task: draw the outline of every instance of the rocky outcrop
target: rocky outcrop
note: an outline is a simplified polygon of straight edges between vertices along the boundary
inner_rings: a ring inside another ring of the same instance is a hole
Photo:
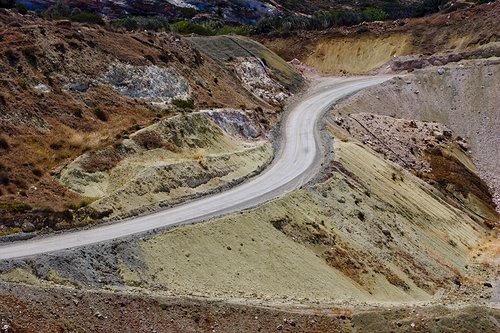
[[[278,105],[284,102],[286,98],[292,95],[278,81],[271,77],[271,71],[259,58],[241,57],[243,58],[238,58],[233,61],[234,67],[237,74],[246,88],[257,97],[262,99],[268,103],[275,105]]]
[[[115,63],[110,68],[108,72],[103,76],[102,81],[111,85],[112,87],[128,97],[137,98],[157,104],[163,104],[175,99],[187,99],[190,94],[189,83],[185,78],[178,74],[176,70],[172,68],[164,68],[153,65],[145,66],[136,66],[119,63]]]

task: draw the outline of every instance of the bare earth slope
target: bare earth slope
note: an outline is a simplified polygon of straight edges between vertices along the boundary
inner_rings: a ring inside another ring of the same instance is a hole
[[[309,179],[314,176],[318,168],[316,163],[320,157],[319,139],[316,126],[319,119],[330,106],[337,100],[356,91],[387,80],[386,76],[381,77],[339,78],[326,79],[313,86],[308,96],[294,107],[283,125],[283,134],[281,147],[273,164],[266,172],[251,181],[221,193],[181,205],[146,216],[141,216],[127,220],[90,229],[19,242],[2,246],[0,257],[5,259],[45,253],[68,248],[86,245],[151,231],[157,228],[165,228],[235,212],[252,207],[289,192],[305,183]]]
[[[495,54],[498,45],[498,3],[433,17],[382,24],[362,25],[321,36],[299,34],[274,40],[272,47],[289,56],[307,43],[299,58],[327,73],[408,70],[412,72],[357,93],[353,92],[388,78],[327,78],[312,86],[312,94],[294,102],[295,110],[283,121],[284,141],[269,172],[230,190],[162,212],[96,228],[0,245],[0,288],[0,329],[9,332],[208,332],[497,332],[500,328],[500,242],[498,236],[498,144],[498,59],[442,64]],[[0,54],[0,126],[4,140],[0,140],[0,216],[3,233],[51,227],[58,229],[76,226],[73,217],[81,215],[81,225],[92,219],[117,218],[171,205],[231,186],[260,171],[272,157],[272,129],[286,100],[302,83],[295,69],[267,49],[240,37],[190,38],[161,34],[114,34],[100,28],[46,21],[1,11],[0,45],[8,50]],[[55,213],[39,209],[52,201],[61,202]],[[319,116],[329,109],[318,132],[313,129]],[[345,98],[332,108],[330,103],[341,96]],[[413,71],[436,63],[441,67]],[[178,226],[203,219],[206,223]],[[372,32],[358,37],[366,28]]]
[[[383,22],[365,23],[352,27],[345,27],[319,32],[300,32],[288,34],[258,36],[258,40],[288,61],[296,58],[323,73],[334,74],[361,74],[376,70],[401,70],[419,68],[431,65],[440,65],[464,59],[500,56],[499,36],[500,2],[494,2],[469,9],[459,10],[449,13],[441,13],[417,19],[407,19]]]
[[[442,69],[431,68],[427,70],[417,71],[402,78],[397,78],[375,88],[366,91],[342,102],[334,108],[334,113],[343,115],[356,114],[360,112],[377,114],[410,120],[418,120],[443,124],[447,126],[454,134],[453,138],[461,137],[457,141],[461,142],[461,149],[472,157],[478,169],[479,174],[489,187],[496,204],[500,203],[499,199],[500,181],[499,177],[500,167],[499,135],[500,121],[500,100],[497,92],[500,88],[500,64],[497,59],[492,61],[471,62],[448,66]],[[495,206],[485,198],[484,204],[490,208],[481,209],[493,220],[497,220],[491,211]],[[395,137],[380,136],[382,140],[390,143],[394,141]],[[425,146],[428,152],[432,151],[431,146]],[[432,134],[432,129],[428,127],[427,132]],[[433,136],[439,135],[434,132]],[[467,177],[463,174],[461,178]]]
[[[498,267],[479,256],[488,233],[486,228],[444,201],[439,191],[356,140],[351,139],[335,123],[328,123],[326,134],[334,136],[333,147],[335,158],[326,164],[321,176],[311,185],[250,211],[198,225],[184,227],[138,240],[117,241],[25,260],[3,262],[1,279],[10,283],[0,285],[5,314],[11,313],[7,305],[20,306],[23,320],[13,314],[5,323],[31,331],[28,318],[44,318],[43,322],[61,325],[67,329],[94,327],[104,330],[126,323],[131,327],[168,328],[173,331],[203,331],[207,327],[221,331],[273,331],[280,327],[289,331],[316,332],[343,330],[348,332],[397,331],[488,332],[497,328],[498,310],[491,309],[488,302]],[[51,301],[78,312],[78,316],[68,315],[61,319],[40,309],[37,304],[53,294]],[[193,299],[173,298],[165,295],[187,295]],[[11,283],[23,283],[36,286],[19,288]],[[148,303],[149,312],[144,312],[144,302]],[[103,292],[101,288],[110,289],[112,293]],[[227,302],[211,302],[213,298]],[[224,319],[215,314],[223,312]],[[176,312],[180,306],[184,313]]]
[[[150,318],[141,304],[148,301],[150,312],[159,313],[148,321],[150,329],[170,328],[174,331],[203,331],[207,324],[221,331],[239,329],[226,319],[219,319],[209,311],[220,308],[230,316],[237,311],[243,327],[251,331],[284,329],[311,332],[342,329],[347,332],[385,331],[388,327],[397,331],[447,331],[451,328],[457,332],[488,332],[497,328],[498,310],[491,309],[488,302],[498,267],[487,259],[489,251],[498,248],[498,241],[487,243],[490,233],[484,225],[446,202],[439,191],[343,132],[342,128],[331,122],[325,135],[334,136],[333,154],[321,174],[312,184],[253,210],[198,225],[183,227],[139,240],[118,241],[22,260],[2,262],[3,295],[4,304],[20,305],[28,319],[34,313],[46,323],[59,323],[68,327],[116,327],[124,322],[137,327],[144,324],[135,317]],[[44,300],[48,293],[57,293],[56,303],[67,303],[78,315],[62,321],[54,315],[38,310],[36,300]],[[236,303],[271,306],[283,310],[277,315],[276,310],[207,302],[206,298],[230,300]],[[11,283],[28,283],[33,297],[27,298],[8,288],[28,288]],[[14,327],[30,329],[27,323],[14,316],[5,322]],[[193,302],[175,298],[164,298],[166,295],[186,295],[194,298]],[[73,291],[75,287],[98,290],[90,292]],[[116,302],[127,314],[126,319],[117,311]],[[307,326],[302,318],[315,314]],[[180,304],[185,314],[174,312]],[[88,323],[82,323],[81,318],[92,317]],[[111,289],[113,293],[102,293],[102,288]],[[58,289],[61,284],[72,293]]]
[[[380,321],[390,323],[392,317],[402,318],[407,306],[426,305],[419,314],[425,318],[433,305],[444,304],[451,309],[468,304],[489,308],[498,267],[494,260],[488,259],[499,247],[481,218],[471,216],[450,204],[440,192],[408,171],[350,136],[348,132],[334,123],[326,123],[323,138],[333,137],[333,146],[327,146],[328,158],[319,176],[307,186],[252,210],[207,222],[149,236],[140,240],[118,241],[58,252],[52,255],[2,262],[2,280],[12,282],[22,282],[51,288],[55,285],[76,286],[165,295],[182,295],[230,300],[251,304],[290,308],[302,304],[312,307],[319,302],[328,314],[337,310],[350,312],[336,316],[348,331],[375,329]],[[481,310],[472,330],[485,331],[495,325],[497,310]],[[396,326],[408,325],[425,331],[431,324],[425,319],[418,322],[398,322]],[[455,319],[448,322],[456,331],[472,329]],[[359,316],[352,315],[351,308],[379,309]],[[436,313],[436,322],[448,316],[445,308]],[[400,308],[380,314],[381,307],[388,305]],[[465,317],[475,312],[474,308],[463,308]],[[335,322],[327,326],[335,329]],[[439,325],[435,329],[445,329]]]
[[[251,138],[243,138],[238,132],[230,133],[236,146],[260,140],[271,141],[269,133],[278,119],[283,99],[291,95],[288,84],[293,81],[293,92],[300,87],[302,78],[292,67],[258,43],[246,41],[257,54],[250,53],[234,42],[227,45],[228,52],[241,53],[240,58],[231,60],[214,58],[185,38],[174,34],[132,33],[111,32],[97,25],[87,25],[61,21],[48,21],[29,15],[20,15],[12,11],[0,10],[0,235],[39,230],[72,228],[111,216],[126,214],[118,202],[95,212],[88,208],[77,213],[78,209],[106,195],[102,192],[74,191],[79,185],[59,182],[59,174],[64,167],[83,155],[93,157],[87,164],[87,177],[97,179],[117,165],[128,153],[123,145],[135,133],[162,121],[172,125],[161,135],[178,137],[180,142],[170,142],[168,149],[152,137],[138,136],[141,154],[152,151],[170,156],[172,162],[189,162],[195,165],[205,157],[199,144],[192,145],[188,137],[197,135],[196,117],[187,117],[181,133],[176,132],[173,117],[198,110],[217,109],[242,110],[240,116],[226,119],[225,124],[215,122],[211,129],[217,132],[224,131],[224,125],[236,127],[243,117],[253,120],[257,133]],[[259,162],[232,178],[239,179],[256,171],[268,161],[271,152],[267,151],[262,157],[244,156],[236,165],[248,158]],[[205,172],[205,176],[226,187],[233,181]],[[259,64],[255,71],[255,61],[261,61],[257,52],[270,59],[269,66]],[[154,206],[169,198],[163,197],[144,205]],[[190,173],[181,168],[177,172],[183,177]],[[265,85],[255,86],[257,81],[266,81]],[[152,180],[146,176],[143,180],[146,184]]]

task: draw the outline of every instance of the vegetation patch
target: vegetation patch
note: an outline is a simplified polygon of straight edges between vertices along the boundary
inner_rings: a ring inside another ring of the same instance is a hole
[[[182,99],[173,99],[172,102],[173,105],[181,109],[185,109],[183,110],[190,109],[194,109],[194,101],[191,99],[186,99],[188,100]]]
[[[163,139],[157,132],[153,131],[142,131],[133,137],[133,140],[137,143],[144,148],[148,150],[161,148],[165,147],[165,143]]]
[[[98,14],[93,13],[89,12],[79,12],[81,13],[76,13],[67,17],[71,20],[77,22],[102,25],[104,24],[102,17]]]
[[[94,198],[85,198],[75,203],[72,203],[68,205],[68,208],[75,211],[80,209],[89,205],[97,199]]]
[[[21,232],[22,230],[22,229],[18,227],[13,227],[15,228],[9,228],[4,230],[0,230],[0,237],[5,236],[16,234]]]
[[[32,207],[26,203],[16,202],[8,203],[10,202],[0,202],[0,211],[10,212],[19,213],[28,211],[32,209]]]
[[[90,173],[110,171],[114,167],[122,160],[123,156],[116,150],[112,146],[103,150],[87,154],[80,163],[83,170]]]
[[[98,119],[104,122],[106,122],[110,119],[109,118],[107,114],[107,113],[100,108],[96,108],[95,110],[94,108],[94,114],[97,118]]]
[[[79,9],[75,7],[71,7],[65,4],[61,1],[51,6],[46,10],[39,14],[48,19],[57,20],[65,19],[73,21],[82,23],[103,25],[105,23],[102,17],[97,13]]]

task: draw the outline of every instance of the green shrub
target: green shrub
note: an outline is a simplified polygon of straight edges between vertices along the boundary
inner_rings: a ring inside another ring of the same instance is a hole
[[[5,150],[9,149],[10,146],[6,138],[2,137],[0,137],[0,149]]]
[[[226,25],[217,30],[216,34],[219,35],[227,35],[232,34],[245,36],[249,36],[253,34],[255,30],[251,27],[247,26],[232,26]]]
[[[197,23],[187,20],[181,20],[170,24],[167,18],[160,16],[130,16],[122,18],[115,19],[110,22],[111,29],[124,29],[128,31],[142,30],[161,31],[170,31],[185,34],[212,35],[221,35],[232,34],[248,36],[254,33],[254,29],[252,27],[243,25],[225,25],[223,21],[219,20],[211,20]]]
[[[14,228],[10,228],[0,231],[0,236],[6,236],[19,233],[22,232],[22,229],[18,227],[12,227]]]
[[[68,208],[72,210],[77,210],[79,209],[87,206],[94,202],[96,200],[93,198],[85,198],[80,201],[76,203],[72,203],[68,205]]]
[[[424,2],[418,6],[417,5],[415,16],[420,17],[418,16],[423,16],[435,13],[439,11],[441,6],[445,4],[447,0],[424,0]]]
[[[29,205],[24,203],[15,202],[11,203],[4,202],[0,202],[0,211],[16,212],[16,213],[28,211],[32,209],[33,208]]]
[[[138,22],[135,17],[127,17],[125,18],[117,19],[113,20],[110,22],[110,26],[115,29],[122,28],[128,31],[133,31],[139,29],[139,25]]]
[[[144,16],[129,16],[127,17],[113,20],[110,22],[110,26],[115,29],[123,28],[128,31],[143,30],[162,31],[166,31],[170,29],[169,22],[167,18],[160,16],[142,17]]]
[[[369,7],[365,9],[364,8],[363,13],[369,21],[381,21],[386,20],[389,16],[386,12],[381,9],[372,7]]]
[[[24,89],[26,89],[30,86],[29,81],[27,78],[20,78],[19,81],[20,86]]]
[[[104,122],[108,121],[108,114],[107,116],[106,112],[99,108],[96,108],[94,111],[94,115],[100,120]]]
[[[344,26],[351,26],[362,22],[367,19],[362,12],[350,11],[323,10],[315,13],[312,17],[300,16],[270,17],[263,18],[257,22],[255,29],[255,33],[284,32],[302,30],[321,30],[333,27]]]
[[[51,6],[46,10],[42,12],[42,16],[49,19],[67,19],[72,13],[76,13],[77,12],[72,12],[72,9],[61,1],[57,1],[53,6]]]
[[[181,20],[170,25],[170,28],[172,32],[174,32],[182,34],[193,34],[202,35],[206,36],[215,35],[215,32],[206,27],[199,24],[192,23],[191,21],[185,20]]]
[[[194,101],[191,99],[186,100],[180,99],[173,99],[172,102],[173,105],[179,108],[184,109],[194,109]]]

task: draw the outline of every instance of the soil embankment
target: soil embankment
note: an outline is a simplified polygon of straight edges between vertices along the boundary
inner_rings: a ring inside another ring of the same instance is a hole
[[[257,39],[289,62],[295,58],[324,74],[361,74],[376,71],[396,71],[426,67],[430,65],[440,65],[465,59],[485,58],[493,56],[500,56],[500,29],[498,25],[500,18],[500,3],[496,2],[448,13],[441,13],[417,19],[407,19],[383,22],[364,23],[353,27],[344,27],[318,32],[313,31],[260,36]]]
[[[427,175],[438,182],[443,181],[442,187],[453,186],[457,192],[463,192],[464,201],[470,201],[471,206],[475,206],[476,200],[478,205],[476,212],[495,220],[494,205],[490,200],[491,195],[498,208],[500,191],[499,167],[500,153],[498,142],[499,138],[500,119],[499,114],[500,100],[497,92],[500,88],[500,63],[496,60],[473,61],[450,65],[442,68],[431,68],[414,72],[402,78],[396,78],[376,87],[368,89],[336,105],[333,110],[334,116],[344,116],[364,113],[404,119],[408,121],[415,120],[444,124],[450,131],[447,135],[456,141],[459,147],[459,155],[446,161],[430,142],[425,143],[426,158],[433,166],[432,171],[443,174]],[[377,145],[395,145],[397,140],[402,140],[402,147],[411,143],[412,138],[399,133],[390,136],[386,131],[377,138],[370,138]],[[432,137],[439,136],[441,141],[447,141],[442,129],[436,131],[430,126],[424,130]],[[489,190],[481,185],[481,181],[471,181],[468,170],[474,173],[477,166],[477,173],[488,186]],[[376,121],[360,120],[369,128],[379,126]],[[459,156],[466,154],[476,165],[466,167],[469,162]],[[451,160],[463,160],[461,171],[457,169],[457,162],[453,167]],[[441,171],[444,162],[449,165]],[[476,183],[481,189],[472,188]],[[364,135],[372,135],[363,129]],[[449,156],[454,153],[443,153]],[[386,123],[385,130],[389,127]]]

